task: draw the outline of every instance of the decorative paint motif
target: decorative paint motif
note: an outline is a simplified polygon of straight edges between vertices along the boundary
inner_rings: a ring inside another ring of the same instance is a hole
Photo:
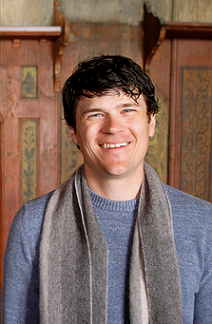
[[[159,104],[160,110],[156,117],[156,124],[155,135],[151,138],[150,138],[148,151],[145,159],[147,163],[151,165],[156,171],[161,181],[167,183],[168,179],[168,132],[169,114],[169,110],[168,103],[166,102],[157,94],[159,100]]]
[[[182,101],[181,124],[182,129],[181,148],[181,189],[186,192],[203,199],[210,200],[211,163],[211,142],[212,136],[211,131],[212,125],[212,97],[211,93],[212,89],[212,70],[204,68],[184,68],[182,71]]]
[[[61,168],[61,173],[60,178],[62,183],[68,179],[77,168],[79,165],[83,163],[83,160],[82,155],[75,145],[72,141],[68,128],[64,120],[61,120]]]
[[[37,91],[38,83],[37,78],[38,80],[37,73],[37,66],[23,66],[22,69],[22,98],[37,98]]]
[[[22,203],[26,203],[25,202],[36,197],[37,183],[37,120],[21,120],[22,136]]]

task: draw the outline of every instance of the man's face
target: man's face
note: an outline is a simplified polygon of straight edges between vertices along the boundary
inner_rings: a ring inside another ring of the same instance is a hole
[[[123,92],[119,95],[114,92],[108,92],[105,96],[90,98],[84,97],[79,100],[76,113],[76,133],[72,127],[70,127],[70,132],[73,142],[79,146],[82,152],[84,159],[85,173],[86,177],[94,177],[98,179],[136,176],[140,177],[143,171],[144,158],[148,148],[149,137],[154,136],[155,120],[155,116],[152,116],[150,123],[146,113],[147,109],[144,97],[141,95],[137,103]]]

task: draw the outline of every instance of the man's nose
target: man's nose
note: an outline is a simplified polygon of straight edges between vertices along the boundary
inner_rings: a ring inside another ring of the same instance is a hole
[[[112,116],[107,116],[105,123],[102,129],[103,132],[106,133],[114,135],[124,130],[124,126],[123,124],[118,117],[119,116],[114,116],[110,115]]]

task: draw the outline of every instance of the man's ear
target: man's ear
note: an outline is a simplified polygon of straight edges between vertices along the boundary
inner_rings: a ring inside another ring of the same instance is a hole
[[[153,137],[155,133],[156,119],[156,115],[151,115],[150,125],[149,136],[152,137]]]
[[[75,145],[78,145],[78,142],[76,133],[75,129],[71,126],[68,126],[70,135],[71,135],[72,140]]]

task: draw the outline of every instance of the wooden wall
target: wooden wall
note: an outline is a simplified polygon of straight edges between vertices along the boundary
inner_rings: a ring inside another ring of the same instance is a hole
[[[0,228],[1,244],[0,249],[1,261],[3,256],[9,230],[14,215],[24,202],[46,193],[56,188],[59,182],[59,94],[54,93],[53,70],[53,45],[52,41],[26,40],[23,39],[16,42],[12,40],[0,40],[0,132],[0,136],[1,144],[0,148],[1,164],[0,177],[1,197],[0,218],[1,216]]]

